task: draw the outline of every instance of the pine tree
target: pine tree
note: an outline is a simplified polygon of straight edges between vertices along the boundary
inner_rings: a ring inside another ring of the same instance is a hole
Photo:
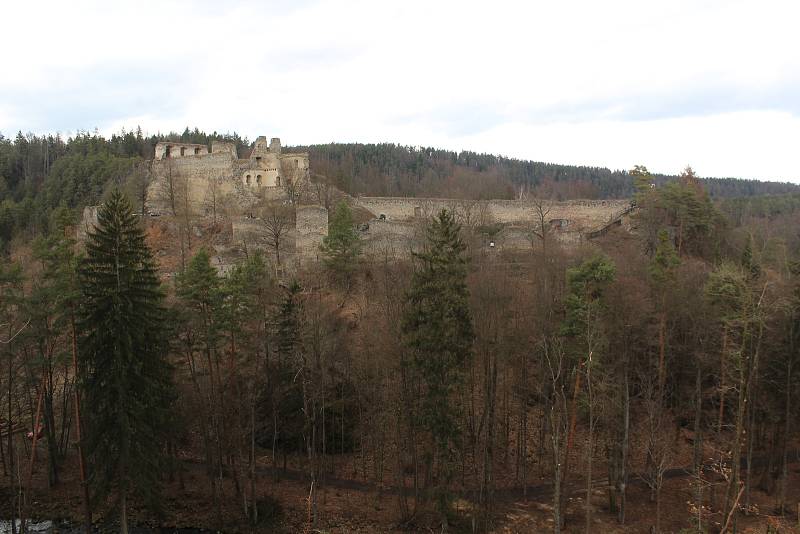
[[[472,351],[474,335],[466,277],[467,260],[464,255],[466,246],[460,235],[460,227],[450,212],[442,210],[427,229],[427,247],[425,251],[414,255],[419,262],[412,279],[412,285],[406,297],[407,305],[402,324],[404,343],[411,354],[410,365],[424,387],[420,410],[420,423],[432,440],[432,449],[425,454],[428,467],[436,466],[438,474],[435,492],[443,523],[446,527],[450,501],[448,487],[454,473],[455,453],[460,436],[458,407],[453,396],[463,379]]]
[[[162,467],[162,446],[168,431],[172,390],[170,366],[165,358],[168,346],[164,322],[163,296],[152,255],[145,242],[145,236],[127,199],[118,191],[114,191],[108,201],[99,210],[97,227],[89,235],[86,245],[86,256],[80,267],[80,283],[83,300],[82,316],[79,325],[82,336],[80,345],[82,381],[87,419],[87,451],[91,467],[90,481],[94,500],[104,500],[112,494],[120,513],[120,531],[127,534],[127,501],[129,496],[137,497],[151,508],[158,509],[159,477]]]
[[[565,485],[569,474],[570,447],[573,441],[577,414],[576,399],[581,392],[580,377],[585,375],[586,383],[586,391],[585,395],[588,419],[587,452],[585,472],[587,481],[586,494],[592,496],[592,468],[594,433],[597,417],[594,373],[604,371],[602,358],[607,349],[608,342],[604,328],[604,317],[606,310],[604,299],[606,290],[616,275],[616,267],[609,258],[599,255],[584,261],[580,266],[567,270],[567,282],[568,294],[565,301],[566,315],[561,333],[571,339],[576,356],[580,361],[577,366],[576,379],[570,411],[569,431],[564,454],[563,481]],[[592,508],[590,497],[585,503],[587,533],[591,527]],[[563,495],[556,495],[555,499],[563,499]]]
[[[633,169],[628,172],[633,178],[633,182],[637,204],[641,204],[644,199],[651,191],[654,178],[645,166],[641,165],[635,165]]]

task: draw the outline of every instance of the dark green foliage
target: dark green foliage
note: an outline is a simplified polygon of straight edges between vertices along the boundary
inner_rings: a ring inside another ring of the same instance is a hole
[[[562,329],[564,335],[576,337],[586,336],[602,310],[602,297],[607,287],[616,275],[616,268],[611,260],[603,256],[595,256],[583,262],[580,266],[567,270],[567,283],[568,293],[565,301],[566,317]]]
[[[208,319],[217,309],[221,295],[219,290],[221,282],[216,269],[211,266],[209,255],[205,249],[201,249],[196,255],[192,257],[184,272],[179,274],[176,278],[176,292],[178,296]]]
[[[84,153],[70,153],[56,161],[44,183],[45,205],[52,207],[63,205],[71,207],[80,207],[98,203],[109,184],[120,183],[123,177],[130,173],[138,159],[134,158],[117,156],[107,151]]]
[[[280,308],[277,321],[277,338],[276,343],[279,360],[291,365],[292,361],[297,355],[297,351],[301,349],[301,336],[302,338],[299,316],[300,312],[299,295],[302,290],[302,288],[296,280],[293,280],[288,287]]]
[[[725,227],[725,219],[712,202],[702,182],[688,166],[678,181],[669,182],[661,186],[650,188],[641,188],[636,195],[636,204],[640,209],[637,215],[640,222],[640,228],[644,235],[649,253],[653,253],[659,244],[661,230],[668,229],[679,256],[687,254],[708,258],[717,256],[721,236]],[[642,185],[649,175],[640,166],[631,171]]]
[[[647,195],[654,184],[654,178],[645,166],[637,165],[629,172],[633,179],[633,183],[635,194],[634,196],[638,204],[641,203],[642,199]]]
[[[343,200],[337,206],[329,224],[328,235],[324,237],[321,248],[326,266],[340,279],[345,279],[349,277],[357,266],[358,257],[361,251],[361,241],[354,224],[352,212],[347,204]]]
[[[26,314],[30,319],[31,325],[25,336],[37,357],[31,361],[31,372],[37,374],[39,378],[44,377],[43,412],[44,426],[48,449],[47,455],[49,480],[51,484],[58,484],[60,463],[65,452],[63,442],[57,438],[55,411],[56,395],[54,378],[60,369],[72,368],[71,344],[60,344],[60,339],[72,339],[74,321],[80,301],[80,290],[77,277],[77,258],[74,252],[75,241],[68,236],[71,229],[64,225],[64,220],[69,220],[69,214],[56,211],[54,215],[54,232],[46,238],[39,238],[33,242],[34,258],[41,266],[41,273],[31,281],[31,287],[24,306]]]
[[[746,322],[751,312],[752,298],[748,286],[747,273],[739,266],[729,262],[725,262],[717,267],[709,276],[705,290],[707,298],[714,307],[718,318],[723,322],[740,324]]]
[[[259,403],[260,418],[263,424],[256,438],[260,446],[285,453],[305,451],[304,433],[308,431],[303,411],[303,393],[300,373],[305,352],[310,350],[306,345],[307,332],[303,322],[302,287],[293,280],[285,289],[275,318],[274,345],[275,356],[269,360],[267,372],[267,383]],[[327,370],[327,379],[323,385],[327,402],[323,416],[321,403],[309,408],[315,412],[309,417],[318,437],[315,444],[317,452],[325,450],[329,453],[351,452],[354,447],[358,408],[355,384],[332,365]],[[323,434],[323,421],[327,422]]]
[[[79,324],[81,334],[80,351],[87,424],[87,451],[91,466],[90,479],[95,500],[102,501],[113,495],[117,503],[124,504],[128,495],[134,494],[150,507],[157,508],[162,465],[162,450],[169,428],[172,395],[171,368],[165,358],[168,349],[161,290],[153,258],[129,202],[118,192],[114,192],[98,213],[97,230],[89,235],[86,245],[87,256],[80,265],[80,286],[83,299],[82,316]]]
[[[433,447],[428,453],[426,461],[438,467],[439,484],[436,490],[441,512],[445,514],[449,506],[448,484],[453,474],[454,455],[460,438],[459,421],[459,405],[453,397],[463,380],[472,352],[474,336],[466,277],[467,260],[464,255],[466,248],[460,234],[460,227],[450,212],[443,209],[427,228],[427,242],[425,251],[415,254],[417,264],[406,300],[407,305],[402,321],[403,341],[411,356],[410,362],[411,370],[423,386],[419,412],[420,425],[430,437]]]
[[[649,268],[651,277],[657,286],[662,287],[674,278],[675,270],[680,263],[680,259],[671,240],[667,231],[662,229],[658,235],[658,243],[656,247],[655,254]]]
[[[264,425],[258,437],[259,444],[265,447],[274,447],[284,453],[303,449],[303,436],[304,422],[302,413],[303,403],[301,384],[296,379],[298,367],[298,352],[302,350],[302,333],[300,319],[301,308],[299,298],[302,287],[293,280],[287,288],[276,317],[275,338],[275,357],[270,360],[267,371],[268,385],[264,388],[261,404],[261,412]]]
[[[753,239],[751,234],[748,234],[746,243],[742,253],[741,263],[743,268],[747,271],[751,279],[755,279],[759,277],[761,273],[761,267],[758,261],[754,256],[753,245]]]

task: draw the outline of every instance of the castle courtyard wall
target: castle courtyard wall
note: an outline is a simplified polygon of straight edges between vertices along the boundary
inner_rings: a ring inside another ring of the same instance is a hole
[[[471,201],[467,200],[381,197],[357,197],[356,204],[370,211],[379,219],[383,214],[387,220],[407,221],[415,218],[432,216],[442,209],[447,209],[453,211],[462,218],[472,218],[472,223],[480,225],[496,223],[505,224],[530,224],[538,219],[537,204],[533,201],[507,200]],[[630,205],[630,200],[574,200],[559,202],[545,202],[545,209],[549,210],[546,216],[547,221],[566,220],[573,231],[589,229],[603,224]]]

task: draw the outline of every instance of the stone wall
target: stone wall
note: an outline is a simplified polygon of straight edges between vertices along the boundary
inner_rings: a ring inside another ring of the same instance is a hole
[[[187,206],[193,215],[200,215],[210,213],[215,210],[219,212],[232,209],[238,211],[247,210],[257,200],[257,196],[243,188],[233,177],[232,173],[235,165],[231,152],[222,151],[210,154],[157,160],[152,162],[153,180],[148,188],[148,210],[164,213],[171,209],[170,181],[178,212]]]
[[[230,154],[234,159],[238,157],[236,143],[227,141],[213,140],[211,147],[211,153],[217,153],[226,152]]]
[[[295,246],[298,255],[307,261],[319,259],[319,248],[322,243],[324,237],[328,235],[328,210],[322,206],[314,205],[306,205],[296,207],[296,220],[295,227],[296,231]]]
[[[531,224],[538,216],[537,205],[532,201],[504,200],[472,201],[466,200],[377,197],[360,197],[355,200],[357,205],[370,211],[377,219],[384,215],[387,220],[409,221],[415,218],[432,216],[442,209],[447,209],[453,211],[462,224],[481,225],[497,223],[504,224]],[[548,222],[558,220],[572,231],[581,231],[599,226],[630,205],[629,200],[576,200],[561,202],[546,202],[544,209],[548,211],[546,218]]]
[[[248,158],[239,159],[235,143],[224,141],[213,141],[210,154],[205,145],[163,142],[157,144],[156,157],[152,163],[153,180],[148,190],[148,210],[162,213],[172,209],[172,196],[176,197],[176,212],[180,199],[181,209],[187,206],[194,216],[207,214],[223,203],[224,210],[232,214],[245,214],[250,212],[255,204],[261,200],[281,200],[286,198],[290,186],[300,187],[309,177],[308,153],[280,154],[280,140],[274,137],[269,144],[264,136],[259,136]],[[170,156],[166,157],[166,149],[170,148]],[[176,151],[184,148],[184,156]]]
[[[203,144],[184,143],[174,142],[158,142],[155,148],[155,160],[179,158],[196,155],[203,155],[208,154],[208,147]]]
[[[363,251],[366,256],[373,259],[390,258],[407,258],[411,256],[411,252],[417,250],[421,247],[424,236],[424,229],[423,220],[411,222],[396,221],[375,219],[362,226],[360,232],[363,243]]]

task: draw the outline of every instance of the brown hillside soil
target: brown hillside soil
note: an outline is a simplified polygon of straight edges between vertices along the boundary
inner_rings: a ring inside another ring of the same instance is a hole
[[[259,527],[249,526],[242,513],[241,498],[236,498],[231,478],[225,478],[221,524],[218,518],[212,497],[210,482],[198,459],[184,457],[181,474],[176,472],[171,482],[166,474],[163,497],[164,516],[159,522],[134,502],[130,514],[133,521],[141,525],[215,529],[225,532],[301,532],[306,525],[308,486],[301,471],[291,469],[283,476],[280,469],[273,471],[265,457],[260,460],[257,481],[258,499],[273,499],[280,504],[283,514],[277,519]],[[389,485],[380,489],[377,485],[352,476],[351,470],[351,478],[339,478],[329,475],[318,490],[319,528],[329,533],[376,532],[400,532],[397,491]],[[527,499],[522,496],[521,487],[498,492],[494,533],[552,532],[551,495],[545,479],[530,483]],[[64,518],[76,522],[80,520],[81,505],[75,458],[70,454],[58,486],[47,489],[44,463],[39,463],[34,476],[31,506],[31,517],[42,519]],[[629,487],[626,526],[621,526],[609,511],[607,492],[599,486],[592,497],[593,517],[592,532],[627,533],[649,532],[655,518],[655,504],[649,501],[649,489],[633,480]],[[797,528],[796,506],[800,497],[800,464],[793,464],[791,471],[788,501],[793,512],[782,519],[774,515],[775,497],[756,489],[752,493],[753,511],[748,515],[740,514],[738,522],[739,532],[765,533],[768,524],[778,528],[781,533],[800,532]],[[677,532],[691,525],[694,493],[692,477],[679,476],[665,481],[662,491],[662,532]],[[567,532],[585,532],[583,481],[578,481],[570,495],[567,505]],[[0,478],[0,517],[10,517],[9,477]],[[704,514],[704,523],[710,532],[717,532],[723,519],[720,513]],[[412,530],[425,531],[433,519],[421,513]],[[473,505],[465,499],[458,499],[455,506],[466,516]],[[725,489],[717,485],[716,493],[718,501]],[[301,459],[293,458],[290,465]]]

